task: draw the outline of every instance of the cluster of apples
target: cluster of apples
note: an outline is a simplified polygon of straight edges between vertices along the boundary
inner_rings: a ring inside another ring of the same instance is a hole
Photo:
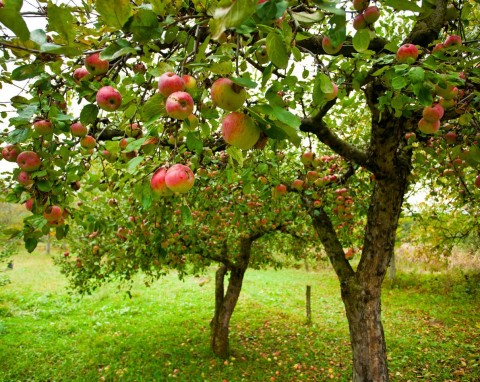
[[[355,30],[365,29],[366,28],[373,24],[378,20],[380,16],[380,12],[377,6],[370,6],[370,0],[353,0],[353,7],[358,13],[353,20],[353,26]]]
[[[103,75],[107,73],[109,68],[109,61],[100,59],[100,53],[95,53],[86,57],[84,61],[84,67],[76,69],[73,74],[73,78],[78,83],[89,78]],[[110,112],[115,111],[122,105],[122,95],[118,90],[111,86],[107,85],[102,87],[97,91],[96,98],[96,102],[99,108]]]
[[[183,120],[188,119],[192,121],[198,121],[197,117],[193,114],[194,106],[194,101],[191,94],[196,90],[196,82],[195,78],[189,75],[184,75],[181,77],[172,72],[166,72],[159,77],[158,84],[158,89],[160,94],[166,98],[165,106],[167,115],[172,118],[179,120]]]
[[[155,171],[151,179],[150,184],[153,191],[162,196],[169,196],[179,192],[181,194],[186,193],[193,187],[195,179],[193,172],[188,166],[181,164],[175,164],[169,168],[161,167]]]

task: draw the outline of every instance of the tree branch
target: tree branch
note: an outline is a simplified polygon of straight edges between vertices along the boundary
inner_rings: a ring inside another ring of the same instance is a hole
[[[440,32],[445,23],[445,20],[447,5],[450,2],[446,0],[436,0],[433,10],[427,17],[423,18],[419,17],[408,37],[405,39],[404,43],[408,42],[417,45],[427,48],[433,41],[437,39]]]

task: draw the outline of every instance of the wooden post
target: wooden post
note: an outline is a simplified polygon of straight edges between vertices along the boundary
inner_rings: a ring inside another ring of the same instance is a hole
[[[311,317],[311,287],[312,286],[308,285],[306,287],[306,308],[307,324],[310,325],[311,325],[312,322]]]

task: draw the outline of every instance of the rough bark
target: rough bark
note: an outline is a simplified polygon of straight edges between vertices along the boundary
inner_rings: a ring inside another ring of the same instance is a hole
[[[228,358],[230,354],[229,331],[230,320],[238,300],[241,290],[245,273],[248,267],[253,239],[251,238],[246,238],[241,240],[240,253],[236,262],[227,266],[222,264],[216,272],[215,291],[215,312],[210,324],[211,328],[211,347],[214,354],[219,357],[224,359]],[[224,279],[228,271],[230,276],[226,293],[224,286]]]

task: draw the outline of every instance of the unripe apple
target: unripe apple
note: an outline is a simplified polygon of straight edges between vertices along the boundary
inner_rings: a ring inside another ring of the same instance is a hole
[[[447,48],[453,46],[460,46],[462,45],[462,41],[460,36],[456,35],[449,35],[443,44],[445,48]]]
[[[153,174],[151,179],[150,182],[151,187],[154,192],[162,196],[168,196],[173,194],[173,191],[168,188],[165,182],[165,176],[168,170],[164,167],[160,167],[162,168],[157,169],[154,174]]]
[[[77,123],[73,123],[70,127],[70,129],[72,136],[77,137],[83,137],[87,135],[88,131],[87,127],[86,127],[80,122],[75,122]]]
[[[129,137],[137,138],[142,136],[142,132],[143,134],[141,127],[138,123],[132,123],[128,125],[127,125],[125,129],[125,134]]]
[[[159,91],[164,97],[168,97],[171,93],[182,91],[185,89],[185,85],[184,81],[181,77],[176,74],[172,72],[166,72],[160,76],[158,83],[158,87]]]
[[[396,58],[399,63],[403,63],[410,64],[414,63],[417,59],[419,54],[418,48],[415,45],[411,44],[405,44],[401,46],[400,46],[396,54]]]
[[[255,52],[255,56],[257,60],[257,62],[261,65],[265,64],[269,62],[269,58],[266,47],[267,46],[263,45],[258,48],[257,48]]]
[[[166,101],[166,111],[169,117],[181,120],[183,120],[193,113],[194,103],[193,99],[189,93],[182,91],[178,91],[169,95]]]
[[[195,179],[194,175],[192,171],[188,166],[181,164],[175,164],[167,170],[165,177],[165,182],[168,188],[174,192],[183,193],[187,192],[193,187]]]
[[[304,166],[308,166],[312,165],[312,163],[315,157],[315,155],[313,152],[310,151],[302,153],[300,160]]]
[[[214,104],[224,110],[230,111],[234,111],[240,108],[244,103],[247,97],[246,90],[242,86],[238,85],[231,80],[227,78],[218,78],[213,84],[211,88],[211,97]]]
[[[45,135],[52,134],[54,130],[54,128],[52,124],[49,120],[39,120],[33,123],[33,124],[35,132],[40,135]]]
[[[111,86],[104,86],[97,91],[96,97],[96,101],[98,106],[102,109],[106,111],[114,111],[118,109],[121,105],[122,101],[122,97],[119,91]]]
[[[89,135],[87,135],[80,139],[80,145],[84,148],[88,149],[92,149],[96,147],[96,140],[93,136]]]
[[[51,205],[46,207],[43,213],[44,218],[48,221],[50,222],[54,221],[58,221],[63,218],[63,209],[59,206],[55,205]]]
[[[442,87],[438,85],[435,86],[435,90],[437,95],[444,98],[444,99],[449,100],[457,98],[459,89],[455,86],[447,83],[446,87]]]
[[[366,8],[363,14],[364,14],[364,18],[368,25],[372,24],[379,19],[380,15],[380,11],[379,11],[378,7],[374,6],[370,6]]]
[[[73,78],[78,85],[85,77],[89,75],[89,73],[87,69],[83,67],[82,67],[74,70],[73,74]]]
[[[17,145],[8,145],[2,149],[2,157],[6,160],[10,162],[16,162],[18,156],[21,152],[21,148]]]
[[[23,151],[17,156],[17,160],[16,161],[19,167],[23,170],[28,172],[32,172],[35,171],[40,168],[41,164],[41,160],[37,153],[36,153],[32,151]]]
[[[370,2],[369,0],[353,0],[353,7],[356,11],[361,12],[365,10],[369,6]]]
[[[25,186],[29,186],[29,185],[33,184],[33,180],[28,172],[24,171],[21,171],[18,175],[17,179],[18,183],[19,183]]]
[[[355,30],[359,30],[364,29],[366,28],[368,24],[367,23],[365,20],[363,13],[359,13],[353,20],[353,27]]]
[[[190,114],[184,121],[182,125],[184,128],[190,131],[193,131],[198,127],[199,121],[197,116],[193,114]]]
[[[197,82],[195,78],[193,76],[189,75],[183,75],[182,77],[183,83],[184,81],[185,91],[186,91],[191,94],[195,92],[197,86]]]
[[[453,3],[449,4],[448,4],[446,13],[445,18],[446,21],[453,21],[457,19],[459,15],[459,12]]]
[[[333,46],[332,42],[328,36],[324,36],[322,40],[322,47],[325,52],[326,53],[332,55],[333,55],[337,53],[342,49],[343,45],[343,43],[341,43],[337,46]]]
[[[332,92],[328,93],[324,93],[323,97],[326,101],[330,101],[336,98],[338,94],[338,86],[334,83],[332,82],[333,89]]]
[[[100,53],[94,53],[87,57],[84,62],[85,67],[88,72],[95,76],[106,73],[108,71],[109,67],[109,61],[100,59]]]
[[[453,108],[456,104],[456,100],[454,99],[448,99],[448,100],[444,98],[440,98],[439,100],[439,104],[446,110]]]
[[[260,130],[257,126],[252,118],[245,114],[240,112],[232,112],[225,117],[222,122],[222,135],[225,142],[243,150],[247,150],[253,147],[260,137]]]
[[[436,133],[439,129],[440,125],[440,121],[430,122],[429,122],[423,118],[418,122],[418,127],[421,132],[425,134],[432,134]]]
[[[435,122],[439,120],[443,117],[444,113],[444,109],[440,104],[436,103],[432,105],[432,106],[424,108],[422,114],[424,119],[429,122]]]

